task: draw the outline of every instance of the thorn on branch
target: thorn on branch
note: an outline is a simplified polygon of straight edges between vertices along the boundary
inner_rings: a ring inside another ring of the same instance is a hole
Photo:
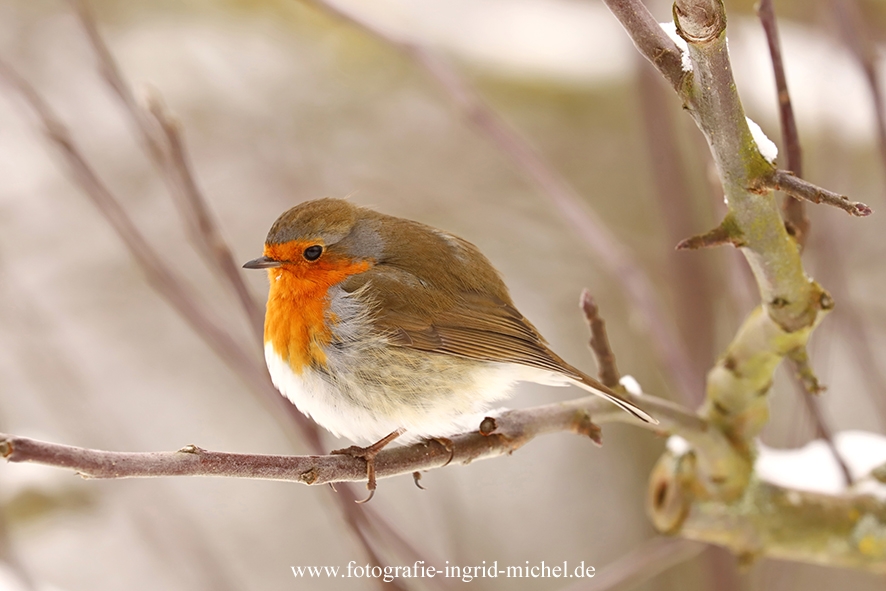
[[[731,221],[728,215],[719,226],[704,234],[695,236],[685,239],[676,245],[676,250],[692,250],[730,244],[736,247],[740,247],[744,245],[744,241],[740,237],[740,233]]]
[[[580,299],[580,304],[589,326],[591,333],[590,346],[596,358],[598,364],[600,381],[605,385],[611,388],[619,387],[620,375],[616,363],[615,356],[610,347],[604,321],[599,315],[599,308],[587,289],[582,292]]]

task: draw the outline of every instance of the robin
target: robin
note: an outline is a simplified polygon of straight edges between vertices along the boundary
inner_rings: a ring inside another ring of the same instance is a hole
[[[374,456],[393,439],[439,438],[473,428],[479,423],[476,417],[495,401],[506,398],[515,382],[526,381],[558,386],[573,384],[606,399],[645,422],[658,423],[648,414],[556,355],[531,323],[516,308],[498,272],[474,245],[453,234],[413,221],[379,213],[339,199],[326,198],[302,203],[280,215],[269,231],[262,256],[243,265],[248,269],[267,269],[270,283],[264,330],[264,352],[272,382],[299,410],[335,435],[372,445],[337,451],[366,459],[369,491],[375,490]]]

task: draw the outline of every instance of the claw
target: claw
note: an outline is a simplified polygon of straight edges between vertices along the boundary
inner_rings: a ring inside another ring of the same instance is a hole
[[[356,500],[355,503],[358,504],[364,504],[368,502],[374,497],[375,491],[376,490],[372,489],[367,497],[361,500]]]
[[[356,502],[359,504],[363,504],[369,501],[373,498],[377,485],[375,465],[375,459],[379,452],[391,442],[402,434],[403,430],[397,430],[378,441],[366,447],[352,446],[343,449],[333,450],[330,454],[345,455],[364,460],[366,464],[367,478],[367,488],[370,492],[369,496],[365,499]]]
[[[431,439],[439,444],[449,453],[449,457],[446,462],[442,467],[448,466],[450,462],[454,459],[454,444],[451,439],[443,437],[436,437]]]

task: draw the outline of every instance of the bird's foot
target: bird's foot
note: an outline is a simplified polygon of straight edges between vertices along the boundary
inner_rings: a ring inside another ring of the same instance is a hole
[[[374,495],[377,485],[375,463],[375,459],[379,452],[391,442],[402,434],[403,430],[396,430],[375,443],[365,447],[355,446],[331,451],[330,454],[345,455],[364,460],[366,464],[367,476],[367,488],[370,492],[368,497],[356,502],[360,504],[368,502]]]

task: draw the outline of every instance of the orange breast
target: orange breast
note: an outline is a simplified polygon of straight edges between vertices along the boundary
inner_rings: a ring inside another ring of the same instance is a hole
[[[367,271],[372,264],[368,261],[353,261],[340,257],[325,255],[316,262],[307,262],[300,256],[304,249],[312,244],[295,241],[278,245],[266,245],[264,254],[276,260],[291,261],[278,268],[268,269],[270,287],[265,324],[265,343],[270,342],[277,353],[287,362],[296,374],[300,374],[307,366],[326,366],[326,355],[323,348],[332,340],[331,324],[338,321],[329,312],[329,288],[351,275]]]

